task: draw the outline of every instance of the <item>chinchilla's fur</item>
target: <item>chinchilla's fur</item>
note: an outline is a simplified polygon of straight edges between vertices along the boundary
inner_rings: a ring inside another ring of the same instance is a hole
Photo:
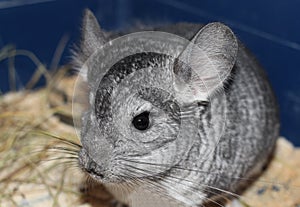
[[[82,148],[79,154],[79,164],[90,176],[104,184],[110,192],[115,195],[116,199],[131,206],[198,206],[228,192],[236,192],[244,180],[257,173],[266,162],[273,148],[279,132],[278,110],[274,95],[264,72],[253,56],[244,47],[228,27],[220,23],[212,23],[204,26],[184,23],[153,29],[175,34],[189,40],[200,48],[201,52],[196,49],[183,48],[178,58],[168,55],[150,52],[141,52],[124,58],[109,68],[99,83],[95,81],[99,74],[93,69],[102,67],[104,60],[95,58],[87,64],[85,62],[110,40],[110,34],[102,31],[91,11],[86,11],[83,22],[81,47],[74,58],[79,68],[85,65],[83,73],[91,89],[96,88],[95,93],[90,95],[92,108],[83,115],[81,134]],[[204,94],[202,85],[198,83],[193,70],[199,74],[206,84]],[[134,120],[140,117],[139,121],[147,126],[141,130],[134,125]],[[186,60],[193,66],[192,70],[177,58]],[[212,64],[218,73],[210,72]],[[104,52],[106,57],[112,56],[112,52]],[[148,87],[142,87],[139,83],[145,83]],[[174,56],[179,52],[174,50]],[[172,94],[163,89],[168,89]]]

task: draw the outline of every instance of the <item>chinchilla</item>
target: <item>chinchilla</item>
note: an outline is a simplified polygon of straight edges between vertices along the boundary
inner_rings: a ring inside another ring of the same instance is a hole
[[[132,206],[200,206],[208,202],[212,202],[229,192],[236,193],[246,179],[259,172],[266,163],[275,145],[279,132],[278,107],[271,87],[262,68],[252,55],[236,37],[230,28],[221,23],[211,23],[206,25],[183,23],[153,28],[141,28],[149,32],[121,33],[103,32],[92,12],[86,10],[83,21],[81,43],[74,59],[90,89],[89,100],[90,108],[82,115],[80,136],[82,145],[79,155],[79,166],[94,179],[102,183],[115,197],[119,202]],[[151,49],[145,51],[145,45]],[[129,45],[125,41],[131,41]]]

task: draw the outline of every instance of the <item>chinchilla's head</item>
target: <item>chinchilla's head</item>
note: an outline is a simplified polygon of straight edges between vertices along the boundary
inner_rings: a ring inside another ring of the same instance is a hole
[[[75,58],[79,64],[90,89],[90,109],[83,114],[82,121],[81,136],[82,148],[79,154],[79,165],[96,180],[106,183],[118,183],[133,179],[151,178],[166,173],[175,165],[183,160],[196,139],[200,139],[198,130],[201,125],[199,118],[203,109],[203,103],[209,102],[209,98],[218,92],[228,77],[235,62],[238,46],[235,37],[229,28],[219,23],[213,23],[204,27],[189,41],[171,34],[159,33],[161,36],[154,41],[156,33],[140,33],[130,34],[117,40],[109,40],[98,24],[96,19],[90,11],[86,11],[83,23],[83,32],[80,50]]]

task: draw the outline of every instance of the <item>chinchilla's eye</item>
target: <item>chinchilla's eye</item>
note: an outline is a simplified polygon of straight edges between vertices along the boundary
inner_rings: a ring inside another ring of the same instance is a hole
[[[133,126],[137,129],[142,131],[147,129],[148,128],[150,123],[149,116],[150,112],[146,111],[134,117],[132,121]]]

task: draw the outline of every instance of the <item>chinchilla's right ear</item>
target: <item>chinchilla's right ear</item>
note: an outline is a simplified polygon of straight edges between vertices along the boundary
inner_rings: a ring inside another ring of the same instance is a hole
[[[87,8],[84,12],[83,22],[82,23],[81,36],[81,40],[79,48],[74,52],[75,54],[74,60],[75,64],[75,68],[76,67],[80,69],[87,59],[107,42],[107,39],[104,32],[102,31],[98,22],[96,18],[92,12],[88,9]],[[85,77],[86,77],[87,73],[87,71],[81,71],[81,75]]]
[[[178,62],[174,66],[175,81],[174,85],[177,96],[178,99],[185,103],[206,101],[215,93],[216,93],[223,88],[225,82],[230,78],[231,70],[235,64],[237,58],[238,48],[238,42],[234,34],[231,29],[223,24],[217,22],[215,23],[211,23],[203,27],[194,37],[178,58]]]

